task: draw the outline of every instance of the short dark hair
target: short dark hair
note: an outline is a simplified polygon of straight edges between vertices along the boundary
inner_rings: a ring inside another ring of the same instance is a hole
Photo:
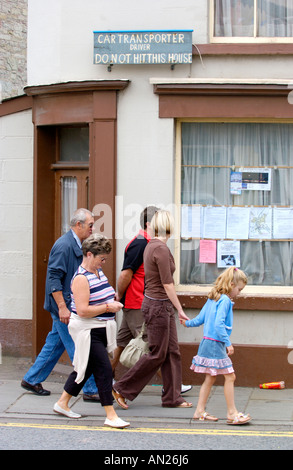
[[[95,256],[103,254],[108,254],[112,251],[112,246],[110,240],[106,237],[102,235],[95,233],[94,233],[84,240],[82,244],[82,251],[84,256],[86,256],[87,252],[91,253]]]
[[[159,210],[157,207],[153,206],[148,206],[141,212],[140,219],[140,224],[143,230],[144,228],[144,231],[147,227],[146,226],[147,222],[151,222],[152,219],[155,213]]]

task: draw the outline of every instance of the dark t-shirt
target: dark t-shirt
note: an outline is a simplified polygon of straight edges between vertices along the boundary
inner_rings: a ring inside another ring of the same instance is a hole
[[[174,282],[173,278],[173,274],[175,270],[175,264],[174,259],[169,249],[165,243],[154,237],[149,243],[144,252],[145,287],[145,295],[151,298],[158,299],[166,299],[168,298],[165,290],[162,284],[170,284]]]

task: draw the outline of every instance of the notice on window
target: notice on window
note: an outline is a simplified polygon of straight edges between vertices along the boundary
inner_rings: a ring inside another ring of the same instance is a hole
[[[293,239],[293,208],[273,208],[273,239]]]
[[[242,190],[250,190],[267,191],[271,191],[271,169],[259,168],[241,168],[240,170],[242,174]]]
[[[197,205],[183,205],[181,208],[181,238],[200,238],[201,224],[201,206]]]
[[[217,266],[220,268],[226,268],[230,266],[240,267],[240,241],[233,241],[223,240],[217,242]]]
[[[236,195],[241,195],[242,187],[242,172],[231,172],[230,183],[230,193]]]
[[[199,251],[199,263],[216,263],[217,261],[216,255],[217,251],[217,244],[216,240],[200,240]]]
[[[203,220],[203,229],[202,238],[207,239],[221,239],[226,238],[226,207],[218,207],[208,206],[204,207]]]
[[[231,239],[248,239],[249,229],[249,222],[250,208],[242,207],[227,207],[227,227],[226,238]]]
[[[250,211],[249,234],[249,239],[272,239],[272,208],[266,207],[251,207]]]

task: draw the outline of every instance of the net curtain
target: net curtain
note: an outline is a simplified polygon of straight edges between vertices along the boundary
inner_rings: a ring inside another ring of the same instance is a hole
[[[215,0],[215,19],[214,24],[215,36],[230,37],[254,37],[254,0]],[[257,36],[262,37],[289,37],[293,36],[293,0],[256,0],[257,4]]]
[[[238,206],[293,206],[293,193],[291,189],[293,182],[293,169],[287,167],[293,166],[292,158],[293,138],[293,124],[232,123],[182,123],[181,204],[188,204]],[[292,241],[248,241],[240,242],[240,251],[241,267],[249,277],[249,284],[260,285],[292,285]],[[215,264],[199,264],[199,240],[185,240],[181,239],[180,283],[185,284],[211,284],[221,271]],[[239,167],[267,167],[271,167],[271,191],[258,191],[254,190],[242,191],[240,195],[231,195],[230,190],[230,176],[233,169]]]
[[[62,177],[62,217],[61,226],[62,234],[66,233],[70,228],[70,220],[73,213],[77,208],[77,179],[74,177]]]

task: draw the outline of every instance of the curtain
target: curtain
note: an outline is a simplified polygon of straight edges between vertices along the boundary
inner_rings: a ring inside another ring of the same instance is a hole
[[[182,147],[181,204],[188,204],[236,206],[252,206],[277,207],[293,205],[293,167],[293,157],[291,149],[293,148],[293,124],[231,123],[182,123]],[[292,285],[293,246],[291,241],[248,241],[240,241],[240,247],[241,268],[248,274],[249,284],[262,285]],[[185,284],[211,284],[221,271],[213,264],[199,263],[199,240],[185,240],[181,239],[181,262],[180,283]],[[232,169],[239,167],[267,167],[271,168],[271,190],[267,191],[252,190],[242,191],[238,196],[230,193],[230,178]]]
[[[62,177],[62,193],[61,206],[62,204],[61,211],[62,215],[61,222],[61,228],[62,234],[66,233],[70,228],[70,219],[73,213],[77,208],[77,179],[74,177]]]
[[[253,36],[254,32],[254,0],[215,0],[215,7],[214,32],[215,36],[226,37],[240,37]]]
[[[259,36],[264,37],[289,37],[293,36],[293,0],[258,0],[258,20]]]
[[[262,37],[289,37],[293,36],[293,0],[215,0],[214,4],[215,8],[214,25],[214,35],[217,37],[254,37],[254,32],[254,1],[257,1],[257,36]]]

